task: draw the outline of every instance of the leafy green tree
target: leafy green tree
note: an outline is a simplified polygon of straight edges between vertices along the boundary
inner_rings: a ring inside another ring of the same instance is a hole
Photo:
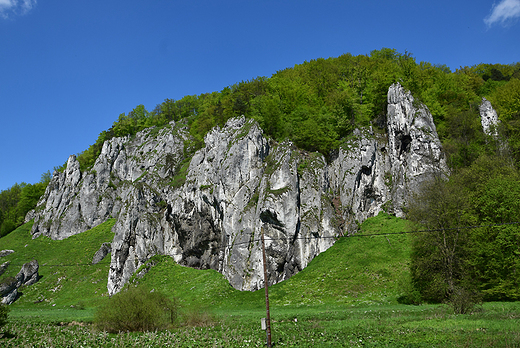
[[[23,222],[25,217],[28,212],[35,208],[40,198],[44,193],[48,183],[44,181],[39,183],[33,184],[29,184],[23,187],[22,191],[21,191],[19,200],[17,204],[17,214],[18,218],[17,221],[17,225],[21,225]],[[43,178],[43,180],[47,180],[47,178]]]
[[[14,185],[10,188],[0,192],[0,237],[4,236],[23,224],[26,214],[30,211],[35,208],[40,198],[44,193],[47,186],[52,176],[48,170],[47,172],[42,174],[40,182],[35,184],[29,184],[23,183]]]
[[[4,219],[1,226],[0,227],[0,237],[2,237],[8,234],[14,230],[15,230],[17,226],[15,222],[11,219]]]
[[[500,119],[507,121],[520,118],[520,79],[513,78],[510,82],[496,89],[489,99],[496,108],[499,115]]]
[[[48,171],[41,174],[41,176],[40,183],[44,184],[46,186],[48,185],[52,178],[52,175],[50,171],[48,169]]]
[[[407,217],[416,223],[423,232],[414,235],[411,267],[412,281],[424,300],[428,302],[446,302],[455,303],[461,290],[468,294],[472,290],[468,281],[469,272],[467,261],[470,249],[470,241],[469,230],[464,228],[473,222],[472,217],[469,213],[470,208],[468,195],[462,188],[443,178],[438,177],[430,182],[426,183],[409,207]]]
[[[254,99],[251,104],[251,117],[258,121],[259,124],[264,131],[276,139],[283,139],[285,132],[283,118],[282,103],[278,95],[266,96],[261,95]]]
[[[165,116],[168,121],[178,121],[178,115],[177,113],[177,118],[176,120],[175,105],[175,100],[166,98],[162,104],[158,105],[154,111],[157,114],[161,114]]]
[[[444,143],[444,149],[448,159],[448,163],[451,168],[455,169],[467,167],[473,163],[481,154],[486,152],[486,138],[483,132],[478,113],[476,109],[472,111],[460,111],[451,106],[446,106],[447,111],[445,116]]]
[[[17,210],[17,206],[23,189],[26,185],[25,183],[17,184],[17,183],[8,189],[0,192],[0,210],[2,213],[0,216],[0,237],[5,236],[16,228],[19,224],[20,217]]]
[[[520,300],[520,263],[518,246],[520,245],[520,226],[516,223],[510,223],[520,221],[520,176],[515,168],[511,166],[509,161],[499,158],[482,156],[471,166],[454,178],[457,185],[464,185],[469,193],[473,212],[479,224],[488,226],[473,230],[471,236],[471,256],[468,260],[471,267],[472,278],[478,284],[485,300]]]
[[[327,108],[322,108],[318,114],[310,116],[305,109],[299,109],[295,111],[301,113],[296,124],[294,125],[292,138],[298,147],[311,151],[317,151],[328,156],[331,150],[337,147],[337,135],[334,128],[333,119],[327,112]]]
[[[437,179],[425,187],[409,207],[408,217],[428,232],[418,234],[414,239],[411,267],[413,284],[425,301],[438,302],[446,301],[454,306],[455,311],[465,311],[482,298],[486,300],[520,300],[520,264],[518,246],[520,242],[520,175],[509,159],[492,156],[482,155],[468,167],[453,173],[449,180]],[[485,226],[476,228],[470,226]]]

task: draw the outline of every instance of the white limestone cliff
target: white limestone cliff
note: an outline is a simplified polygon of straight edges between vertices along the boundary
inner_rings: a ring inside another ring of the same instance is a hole
[[[267,139],[255,121],[244,117],[230,119],[225,126],[213,129],[205,137],[205,147],[195,152],[189,163],[184,184],[172,184],[185,159],[185,140],[190,139],[185,125],[172,123],[163,129],[147,129],[132,137],[115,138],[105,142],[103,149],[92,170],[81,172],[74,156],[70,156],[65,173],[56,173],[34,214],[33,237],[43,234],[55,239],[61,239],[85,231],[112,217],[118,219],[113,228],[115,236],[111,246],[111,263],[108,278],[109,294],[117,293],[139,267],[156,254],[171,255],[179,264],[202,269],[215,269],[224,275],[233,287],[242,290],[254,290],[263,286],[262,262],[259,236],[264,227],[269,268],[269,283],[276,283],[287,279],[304,268],[317,255],[332,246],[336,237],[355,232],[359,223],[383,210],[401,216],[408,200],[424,181],[439,173],[448,172],[431,114],[397,83],[388,88],[387,132],[376,133],[369,129],[358,130],[332,155],[329,164],[322,154],[302,151],[289,142],[278,143]]]

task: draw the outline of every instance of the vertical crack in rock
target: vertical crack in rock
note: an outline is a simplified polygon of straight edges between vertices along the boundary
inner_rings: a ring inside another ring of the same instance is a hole
[[[409,134],[405,134],[402,132],[398,132],[396,136],[397,138],[397,143],[396,141],[399,151],[399,157],[402,157],[403,153],[409,153],[410,151],[410,145],[412,142],[412,138]]]

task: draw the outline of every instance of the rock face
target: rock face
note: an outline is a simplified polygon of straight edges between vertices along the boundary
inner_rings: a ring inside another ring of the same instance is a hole
[[[18,289],[23,285],[27,286],[31,285],[35,283],[39,280],[39,273],[38,275],[39,266],[37,260],[33,260],[24,264],[20,271],[15,278],[7,279],[8,280],[0,285],[0,291],[1,303],[8,305],[12,303],[17,299],[18,295]]]
[[[54,172],[52,179],[36,210],[35,222],[31,232],[34,238],[42,234],[55,239],[63,239],[94,227],[112,217],[117,217],[127,201],[137,197],[139,192],[157,186],[157,182],[168,177],[175,169],[183,155],[184,142],[187,133],[185,127],[177,126],[173,123],[161,130],[150,128],[141,132],[135,137],[115,138],[104,143],[101,153],[90,171],[81,172],[79,163],[74,155],[69,156],[66,169],[63,173]],[[154,198],[159,199],[159,195],[154,193]]]
[[[32,232],[34,237],[43,234],[55,239],[62,239],[93,227],[111,217],[116,218],[108,279],[109,294],[116,293],[139,267],[156,254],[171,255],[179,264],[202,269],[212,268],[222,273],[234,288],[252,291],[263,286],[260,234],[264,231],[270,284],[285,280],[305,267],[317,255],[333,245],[335,237],[356,231],[357,224],[383,210],[401,216],[411,193],[415,192],[423,181],[438,173],[447,173],[447,168],[431,115],[424,105],[415,105],[412,95],[397,84],[390,87],[388,94],[387,133],[376,133],[369,129],[357,130],[333,155],[329,164],[320,153],[308,153],[298,149],[290,142],[277,143],[267,140],[256,122],[245,117],[230,119],[223,128],[216,127],[205,136],[205,148],[196,151],[189,162],[183,162],[189,149],[189,136],[185,125],[172,123],[163,129],[150,128],[139,133],[134,137],[115,138],[105,142],[103,149],[92,170],[81,172],[75,156],[70,157],[65,172],[55,174],[35,213],[35,221]]]
[[[111,244],[109,243],[103,243],[100,248],[95,254],[92,261],[92,264],[96,264],[102,261],[111,251]]]
[[[484,133],[496,142],[496,150],[498,154],[506,155],[510,155],[510,148],[508,143],[505,137],[500,135],[500,120],[498,119],[498,115],[496,111],[491,104],[486,98],[482,98],[481,106],[479,107],[481,123]]]
[[[414,106],[415,102],[410,92],[406,92],[400,85],[392,85],[388,93],[388,158],[390,163],[391,187],[391,197],[394,207],[394,211],[397,216],[402,217],[403,213],[402,209],[406,204],[407,199],[411,197],[412,193],[417,192],[424,181],[437,174],[448,175],[448,169],[432,117],[426,106],[421,104]]]
[[[481,118],[481,122],[483,130],[486,135],[490,135],[495,137],[499,136],[498,135],[497,127],[499,122],[497,113],[494,109],[491,104],[486,98],[482,98],[482,102],[479,108]]]

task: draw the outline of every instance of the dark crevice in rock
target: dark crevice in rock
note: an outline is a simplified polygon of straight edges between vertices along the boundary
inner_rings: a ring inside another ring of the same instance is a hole
[[[266,223],[272,226],[272,227],[281,231],[283,231],[284,224],[278,220],[276,213],[269,210],[265,210],[260,214],[260,218],[263,223]]]
[[[210,268],[218,270],[219,266],[220,242],[222,238],[222,231],[216,226],[210,213],[206,208],[201,211],[195,211],[188,217],[174,216],[174,224],[179,240],[179,244],[182,249],[182,259],[181,263],[194,268],[206,269]]]
[[[296,226],[296,229],[293,237],[291,243],[291,245],[293,245],[297,242],[296,241],[300,235],[301,223],[301,219],[298,219]]]
[[[408,134],[398,133],[397,137],[397,141],[399,148],[399,156],[400,158],[403,153],[409,153],[410,151],[410,145],[412,141],[412,137]]]
[[[364,175],[368,176],[372,174],[372,170],[371,167],[370,167],[363,165],[361,168],[361,173]]]

